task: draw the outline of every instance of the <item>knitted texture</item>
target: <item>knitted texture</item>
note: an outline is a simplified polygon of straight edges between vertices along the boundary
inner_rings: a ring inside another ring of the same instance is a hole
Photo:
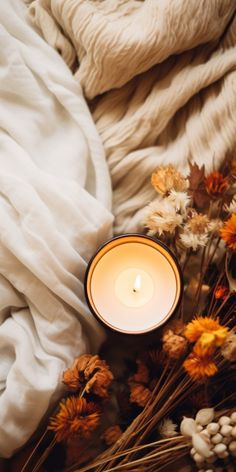
[[[49,43],[57,49],[59,38],[61,54],[70,66],[73,53],[78,57],[73,63],[76,78],[81,84],[88,100],[95,99],[90,103],[94,119],[104,145],[113,185],[113,211],[115,215],[115,232],[120,233],[139,229],[139,222],[142,216],[142,207],[154,196],[149,181],[149,176],[157,165],[172,162],[186,173],[188,160],[204,163],[208,170],[218,166],[226,156],[231,157],[236,143],[236,125],[234,114],[236,103],[236,60],[235,47],[236,39],[235,0],[188,1],[178,0],[150,0],[142,1],[106,0],[102,1],[76,0],[36,0],[29,6],[29,14]],[[51,19],[46,25],[45,18]]]

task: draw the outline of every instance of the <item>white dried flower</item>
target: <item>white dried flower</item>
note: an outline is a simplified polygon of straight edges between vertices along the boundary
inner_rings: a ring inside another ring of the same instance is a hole
[[[203,426],[207,425],[207,424],[211,423],[214,418],[214,409],[212,408],[204,408],[199,410],[195,418],[196,423],[200,424]]]
[[[236,197],[234,197],[229,205],[224,204],[224,210],[229,213],[231,214],[235,214],[236,212]]]
[[[148,205],[146,212],[146,215],[144,219],[144,224],[148,229],[148,235],[154,235],[158,233],[161,236],[165,232],[173,233],[177,226],[181,225],[183,219],[182,215],[176,213],[175,207],[173,205],[167,198],[161,200],[157,199]]]
[[[158,429],[159,432],[162,438],[168,438],[176,436],[178,433],[176,432],[177,424],[173,423],[172,419],[166,418],[159,424]]]
[[[180,212],[185,214],[186,212],[186,210],[191,201],[191,197],[185,192],[179,192],[175,190],[171,190],[169,196],[168,195],[168,200],[173,204],[176,210],[176,211],[180,211]]]
[[[208,226],[209,231],[214,234],[218,235],[219,231],[223,226],[223,221],[219,218],[214,218],[216,219],[211,219]]]
[[[209,237],[207,233],[198,234],[194,234],[188,231],[185,231],[180,234],[180,241],[183,245],[184,247],[192,249],[195,251],[201,247],[205,247],[208,243]]]

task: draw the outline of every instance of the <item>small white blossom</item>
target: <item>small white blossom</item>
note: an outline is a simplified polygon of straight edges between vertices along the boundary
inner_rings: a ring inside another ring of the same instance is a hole
[[[159,433],[162,438],[170,438],[175,436],[179,433],[176,432],[177,424],[173,423],[172,419],[166,418],[159,424],[158,429]]]
[[[178,192],[174,190],[171,190],[169,196],[168,195],[168,199],[175,207],[176,211],[180,211],[181,213],[185,213],[187,208],[191,201],[191,197],[185,192]]]
[[[192,248],[195,252],[198,248],[206,246],[206,243],[207,245],[209,239],[209,235],[206,233],[198,234],[194,234],[190,232],[182,232],[184,233],[180,234],[180,240],[183,245],[187,248]]]
[[[146,217],[144,219],[144,224],[148,229],[148,234],[153,235],[157,234],[161,235],[165,232],[173,233],[177,226],[181,225],[183,219],[182,215],[178,214],[172,202],[165,198],[161,200],[157,199],[148,205],[146,213]]]
[[[235,196],[229,205],[224,204],[226,205],[224,205],[224,210],[229,213],[231,214],[235,214],[236,212],[236,198]]]
[[[219,218],[214,219],[210,220],[208,228],[210,232],[212,232],[214,234],[218,234],[220,229],[221,229],[223,225],[223,221]]]

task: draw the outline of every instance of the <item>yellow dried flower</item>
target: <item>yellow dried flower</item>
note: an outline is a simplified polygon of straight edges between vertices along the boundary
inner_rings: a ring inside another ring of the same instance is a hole
[[[105,361],[101,360],[97,355],[93,356],[88,354],[86,354],[75,360],[71,368],[67,369],[63,374],[63,381],[69,390],[73,391],[77,391],[82,388],[88,393],[91,391],[99,396],[104,397],[108,396],[108,388],[110,384],[113,379],[113,375]]]
[[[97,427],[100,421],[100,413],[97,405],[92,402],[87,402],[86,399],[74,396],[70,396],[60,402],[59,412],[55,416],[50,419],[50,423],[48,429],[54,431],[56,440],[58,442],[66,440],[73,434],[78,434],[82,437],[87,438],[91,435],[92,431]]]
[[[149,400],[151,396],[151,391],[147,388],[142,385],[143,384],[137,384],[135,383],[131,385],[130,390],[131,391],[130,395],[130,399],[131,403],[137,403],[139,406],[144,407],[147,403]]]
[[[230,249],[235,250],[236,250],[236,214],[232,214],[232,216],[225,222],[223,227],[220,231],[221,238],[222,238]]]
[[[208,377],[215,375],[218,369],[210,354],[203,353],[202,349],[199,345],[195,345],[192,352],[184,362],[183,366],[188,373],[191,378],[196,381],[201,381]]]
[[[221,348],[221,353],[224,358],[230,361],[236,361],[236,335],[234,332],[230,332],[230,333],[225,342]]]
[[[162,196],[167,195],[170,190],[179,191],[177,192],[182,192],[186,190],[188,186],[188,182],[186,178],[171,165],[164,166],[158,167],[151,177],[151,182],[156,191]]]
[[[197,317],[187,325],[185,331],[185,337],[191,342],[196,342],[197,340],[199,346],[206,351],[212,350],[210,349],[221,346],[225,341],[228,335],[228,328],[219,324],[218,320],[214,320],[208,317]]]
[[[117,440],[121,437],[122,433],[122,431],[119,425],[114,425],[109,427],[108,427],[103,434],[103,438],[105,442],[108,446],[110,446],[116,443]]]

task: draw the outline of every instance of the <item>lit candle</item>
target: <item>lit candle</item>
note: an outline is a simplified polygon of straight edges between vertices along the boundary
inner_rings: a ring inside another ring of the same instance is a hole
[[[179,266],[174,256],[164,244],[149,237],[138,235],[125,235],[113,239],[100,248],[88,265],[85,281],[85,293],[90,308],[93,313],[102,323],[116,331],[129,334],[138,334],[152,331],[166,322],[176,309],[182,293],[182,280]]]

